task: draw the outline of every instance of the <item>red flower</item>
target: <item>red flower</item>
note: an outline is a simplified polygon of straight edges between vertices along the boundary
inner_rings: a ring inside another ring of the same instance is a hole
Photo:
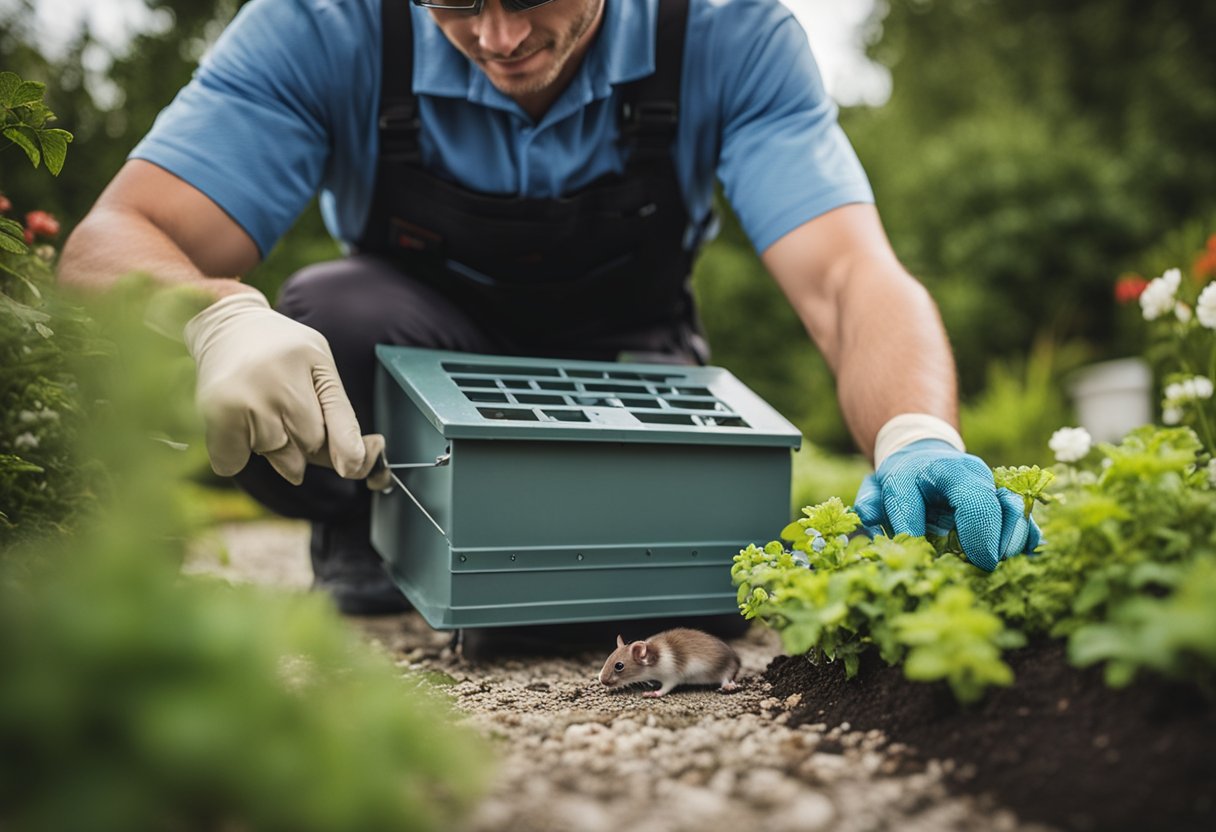
[[[27,244],[32,244],[36,237],[54,237],[60,233],[60,223],[47,211],[35,210],[26,214],[25,236]]]
[[[12,205],[9,199],[2,194],[0,194],[0,214],[4,214],[11,209]]]
[[[1206,242],[1206,250],[1199,255],[1193,264],[1193,275],[1196,282],[1204,283],[1211,277],[1216,275],[1216,234],[1212,234]]]
[[[1115,296],[1117,303],[1126,304],[1137,301],[1149,283],[1141,275],[1130,273],[1120,276],[1117,280],[1115,286]]]

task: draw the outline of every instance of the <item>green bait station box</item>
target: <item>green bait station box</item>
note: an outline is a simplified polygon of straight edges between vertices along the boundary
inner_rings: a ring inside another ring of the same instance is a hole
[[[372,540],[398,586],[434,629],[444,629],[728,613],[738,610],[729,572],[734,554],[750,543],[765,541],[789,522],[791,451],[801,445],[800,431],[723,368],[502,357],[380,345],[378,351],[374,422],[386,439],[386,456],[398,484],[373,499]]]

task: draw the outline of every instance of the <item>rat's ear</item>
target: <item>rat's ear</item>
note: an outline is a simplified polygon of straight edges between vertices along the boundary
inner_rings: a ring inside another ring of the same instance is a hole
[[[644,641],[635,641],[630,646],[632,658],[638,661],[644,660],[648,652],[648,644]]]
[[[620,634],[618,634],[616,642],[617,647],[620,648],[625,646],[625,642]]]

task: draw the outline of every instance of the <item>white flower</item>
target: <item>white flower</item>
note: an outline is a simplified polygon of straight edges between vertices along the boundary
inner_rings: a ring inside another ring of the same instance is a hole
[[[1194,401],[1212,398],[1214,387],[1212,380],[1204,376],[1194,376],[1168,384],[1164,389],[1165,399],[1163,404],[1165,408],[1176,407]]]
[[[1194,376],[1170,383],[1164,388],[1164,399],[1162,403],[1162,421],[1168,425],[1176,425],[1181,423],[1186,406],[1195,402],[1212,398],[1214,391],[1214,386],[1212,380],[1204,376]]]
[[[1182,274],[1178,268],[1168,270],[1161,276],[1152,280],[1144,290],[1139,299],[1143,314],[1144,320],[1153,320],[1174,310],[1176,305],[1175,295],[1180,284]]]
[[[40,443],[39,438],[32,433],[26,432],[17,436],[14,441],[14,448],[17,450],[30,450],[38,448]]]
[[[1207,285],[1199,295],[1196,310],[1197,316],[1201,325],[1210,329],[1216,329],[1216,280]]]
[[[810,564],[808,556],[803,552],[797,551],[792,554],[792,559],[794,563],[805,568],[810,568]]]
[[[1092,445],[1092,437],[1084,427],[1065,427],[1054,432],[1048,443],[1049,447],[1054,453],[1057,461],[1062,462],[1074,462],[1080,460],[1088,454]]]
[[[39,416],[36,412],[28,410],[23,410],[19,412],[18,417],[19,421],[23,424],[29,424],[38,421]]]
[[[1178,321],[1184,324],[1189,323],[1193,316],[1191,308],[1184,303],[1180,302],[1175,304],[1174,312]]]
[[[1207,471],[1208,479],[1212,486],[1216,488],[1216,458],[1214,458],[1208,462]]]

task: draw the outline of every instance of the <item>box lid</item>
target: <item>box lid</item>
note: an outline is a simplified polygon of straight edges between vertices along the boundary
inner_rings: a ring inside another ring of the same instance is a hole
[[[578,440],[800,447],[801,435],[797,428],[724,368],[510,357],[381,345],[376,348],[377,359],[436,429],[446,438]]]

